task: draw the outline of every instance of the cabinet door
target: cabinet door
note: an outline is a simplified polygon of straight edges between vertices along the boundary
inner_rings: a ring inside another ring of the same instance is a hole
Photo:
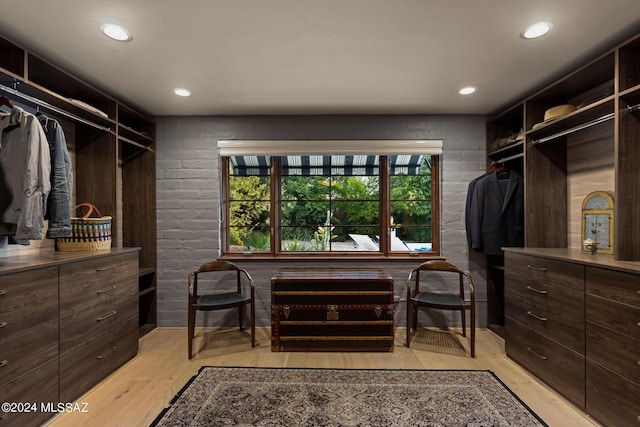
[[[30,271],[10,274],[0,276],[0,362],[0,384],[3,384],[56,357],[58,353],[58,267],[50,267]]]

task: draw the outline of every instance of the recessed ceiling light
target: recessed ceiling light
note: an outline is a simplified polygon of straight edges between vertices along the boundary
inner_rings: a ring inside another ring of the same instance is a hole
[[[460,94],[465,95],[471,94],[475,92],[477,88],[473,87],[465,87],[459,90],[459,92]]]
[[[120,41],[131,41],[132,37],[128,30],[120,26],[113,24],[104,24],[100,26],[101,31],[108,37],[115,40]]]
[[[527,39],[531,39],[540,37],[548,33],[553,27],[552,23],[546,22],[539,22],[529,26],[522,31],[521,37]]]
[[[185,88],[176,88],[173,90],[176,95],[183,97],[187,97],[191,96],[191,91]]]

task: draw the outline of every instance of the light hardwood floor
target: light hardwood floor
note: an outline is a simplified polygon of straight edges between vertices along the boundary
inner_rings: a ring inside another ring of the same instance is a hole
[[[139,355],[76,401],[88,403],[88,413],[65,413],[49,421],[48,427],[90,426],[148,426],[201,366],[293,367],[316,368],[435,369],[468,369],[491,370],[532,409],[551,426],[599,426],[596,422],[508,358],[504,352],[504,340],[488,330],[477,330],[476,359],[468,357],[468,340],[456,334],[433,330],[418,330],[410,348],[404,346],[405,329],[397,328],[394,351],[385,353],[333,352],[270,352],[270,330],[262,327],[256,331],[257,346],[251,349],[248,332],[236,330],[198,330],[194,346],[195,355],[191,361],[187,359],[187,328],[158,328],[141,339]]]

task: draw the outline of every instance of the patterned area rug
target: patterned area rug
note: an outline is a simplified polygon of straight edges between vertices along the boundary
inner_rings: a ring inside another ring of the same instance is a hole
[[[220,425],[301,426],[547,426],[544,422],[534,413],[490,371],[377,370],[266,368],[237,368],[203,367],[176,396],[168,407],[157,417],[151,426],[215,426]]]

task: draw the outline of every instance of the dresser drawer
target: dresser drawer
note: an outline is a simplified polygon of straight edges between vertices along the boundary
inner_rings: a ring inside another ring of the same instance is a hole
[[[590,267],[586,267],[586,293],[640,308],[640,275],[636,275],[628,273]]]
[[[602,298],[588,294],[586,297],[586,319],[591,322],[599,324],[619,333],[626,335],[636,340],[640,340],[640,308],[618,303],[612,300]]]
[[[56,357],[48,362],[14,379],[10,382],[0,387],[0,402],[28,403],[37,405],[37,411],[31,412],[15,413],[17,412],[7,413],[0,412],[0,427],[7,426],[18,426],[22,427],[33,426],[40,426],[43,422],[54,414],[41,411],[41,403],[59,402],[58,395],[58,358]]]
[[[109,329],[116,323],[137,314],[138,304],[138,267],[137,254],[126,254],[102,259],[81,262],[61,267],[60,284],[60,351],[64,352],[82,343],[91,337]]]
[[[537,376],[581,408],[585,406],[585,361],[584,356],[536,332],[510,317],[505,318],[505,328],[506,338],[505,343],[507,355]]]
[[[314,291],[272,291],[272,304],[281,305],[350,305],[373,305],[377,304],[382,305],[395,303],[393,299],[394,294],[393,290],[363,291],[351,291],[348,284],[344,284],[342,291],[327,291],[323,289]]]
[[[111,300],[123,294],[131,295],[132,291],[137,292],[138,263],[138,253],[132,253],[113,256],[106,256],[101,258],[73,263],[60,266],[60,299],[61,311],[65,312],[76,308]]]
[[[587,359],[586,366],[586,406],[587,412],[599,421],[608,426],[625,427],[637,427],[640,423],[640,385],[630,381]]]
[[[584,312],[584,293],[574,289],[546,284],[542,285],[529,282],[519,283],[510,278],[505,284],[505,315],[512,317],[534,330],[565,345],[584,355],[584,325],[585,321]]]
[[[630,338],[593,323],[587,321],[586,330],[587,334],[586,349],[586,355],[588,359],[592,360],[625,377],[639,384],[640,384],[640,340],[630,339]]]
[[[108,331],[96,336],[89,340],[60,355],[60,398],[62,402],[72,401],[92,387],[116,369],[135,356],[138,349],[138,326],[137,317],[132,317],[116,325]]]
[[[58,354],[58,298],[57,267],[51,267],[31,271],[0,276],[0,384],[3,384],[52,359]]]
[[[517,254],[507,252],[505,255],[505,280],[525,287],[530,286],[539,286],[544,290],[546,285],[554,285],[574,289],[578,291],[584,291],[584,266],[577,264],[547,259],[539,257]]]
[[[272,351],[307,351],[311,349],[315,351],[393,351],[394,335],[393,304],[381,305],[273,305],[271,311]]]
[[[138,310],[138,301],[135,295],[124,295],[114,301],[109,301],[104,303],[96,304],[81,311],[73,311],[73,314],[67,312],[65,316],[60,321],[60,352],[63,353],[84,342],[94,336],[106,332],[122,321],[134,317],[137,322]]]

